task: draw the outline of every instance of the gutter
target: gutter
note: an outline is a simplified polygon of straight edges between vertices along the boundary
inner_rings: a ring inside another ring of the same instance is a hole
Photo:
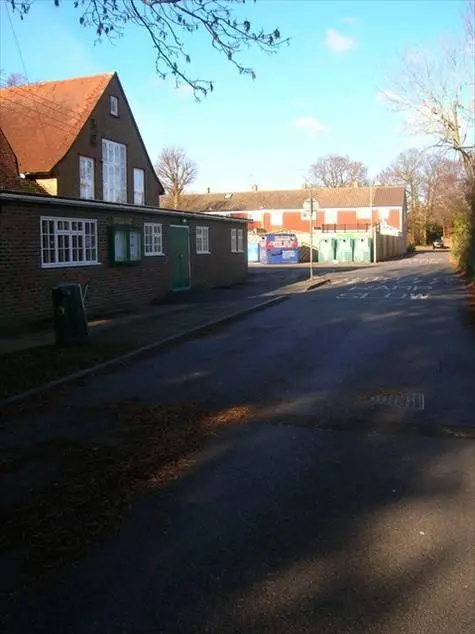
[[[120,211],[138,214],[151,214],[159,216],[172,216],[178,218],[188,218],[202,221],[207,214],[157,208],[149,206],[140,206],[128,204],[114,203],[92,200],[87,200],[76,198],[62,198],[54,196],[48,196],[12,193],[4,190],[0,190],[0,204],[6,202],[26,204],[37,204],[52,207],[58,206],[65,207],[81,208],[112,213],[116,213]],[[248,225],[248,219],[219,217],[219,221],[231,223],[241,222],[243,224]]]

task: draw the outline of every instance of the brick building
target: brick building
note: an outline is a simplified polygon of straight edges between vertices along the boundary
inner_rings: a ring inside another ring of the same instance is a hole
[[[88,282],[87,309],[90,317],[113,312],[141,308],[173,291],[243,282],[247,275],[247,221],[158,209],[158,198],[163,189],[155,173],[117,75],[108,74],[57,82],[45,82],[0,90],[0,328],[20,327],[52,318],[51,289],[61,282]]]
[[[407,231],[407,202],[404,188],[394,186],[334,188],[260,191],[255,186],[252,191],[219,193],[185,194],[180,197],[179,209],[205,212],[212,215],[223,215],[248,219],[250,230],[270,232],[287,231],[309,235],[309,213],[303,209],[304,202],[312,196],[318,204],[315,210],[313,226],[315,231],[327,232],[332,231],[367,231],[371,225],[386,224],[398,230],[405,236]],[[163,197],[160,202],[166,206],[171,204],[167,197]]]
[[[11,328],[35,323],[52,318],[51,289],[59,283],[68,282],[88,283],[87,310],[90,317],[126,310],[139,309],[175,290],[233,284],[245,281],[247,276],[247,241],[246,222],[236,219],[205,217],[201,214],[185,213],[142,207],[7,192],[2,191],[0,198],[0,328]]]
[[[152,165],[120,81],[115,72],[65,80],[29,84],[0,89],[0,126],[18,162],[18,169],[24,180],[34,183],[51,195],[152,206],[158,206],[158,196],[164,192]]]

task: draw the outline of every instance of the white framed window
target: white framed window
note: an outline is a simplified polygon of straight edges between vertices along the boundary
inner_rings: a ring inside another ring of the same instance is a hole
[[[94,159],[83,156],[79,156],[80,189],[80,198],[87,199],[94,199]]]
[[[379,217],[380,221],[388,221],[389,219],[389,209],[380,209],[379,212]]]
[[[134,168],[133,173],[134,197],[134,204],[139,205],[145,205],[145,178],[144,169]]]
[[[119,115],[119,105],[118,98],[115,96],[110,96],[110,114],[113,116],[118,117]]]
[[[41,217],[40,221],[41,233],[41,262],[42,268],[65,267],[98,264],[97,245],[97,221],[88,219]]]
[[[102,139],[102,158],[103,180],[103,201],[122,203],[127,203],[127,173],[126,146],[122,144],[112,141],[106,139]]]
[[[283,222],[283,212],[281,211],[272,211],[270,215],[271,225],[274,226],[282,226]]]
[[[337,224],[338,222],[338,210],[334,209],[326,209],[324,213],[324,224]]]
[[[163,250],[162,225],[157,223],[144,223],[144,255],[147,256],[164,255]]]
[[[244,242],[244,233],[243,229],[239,229],[233,228],[235,229],[231,229],[231,249],[232,253],[239,253],[243,252],[244,248],[243,246]]]
[[[209,227],[203,226],[196,226],[196,254],[206,254],[210,253],[209,236]]]
[[[356,210],[356,218],[359,220],[371,220],[371,208],[367,207],[368,208],[360,208]]]

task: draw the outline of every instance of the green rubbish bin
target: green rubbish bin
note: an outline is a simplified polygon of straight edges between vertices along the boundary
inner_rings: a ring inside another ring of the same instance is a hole
[[[354,240],[354,258],[353,258],[355,262],[371,262],[371,239],[367,237],[359,237]]]
[[[353,262],[353,243],[352,239],[348,238],[338,238],[336,248],[336,260],[340,262]]]
[[[318,262],[333,262],[335,259],[335,240],[331,238],[324,238],[320,239],[318,247]]]
[[[77,283],[65,283],[57,286],[52,290],[54,317],[54,328],[56,345],[61,347],[83,343],[88,338],[89,333],[84,301],[84,297],[81,285]]]

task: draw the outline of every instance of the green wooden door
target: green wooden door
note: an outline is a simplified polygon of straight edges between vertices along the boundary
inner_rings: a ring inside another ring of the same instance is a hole
[[[171,225],[170,230],[170,254],[172,270],[172,290],[182,290],[190,288],[190,262],[189,239],[189,231],[188,227],[178,226]]]

